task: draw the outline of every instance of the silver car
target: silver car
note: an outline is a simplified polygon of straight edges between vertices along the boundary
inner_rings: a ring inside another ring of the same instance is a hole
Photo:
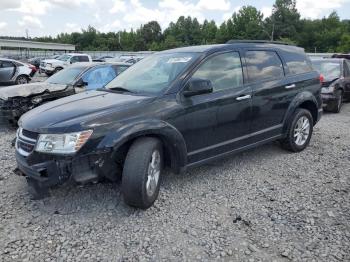
[[[0,58],[0,84],[3,85],[21,84],[25,84],[29,82],[34,75],[36,71],[36,70],[35,66],[17,61],[12,59]]]

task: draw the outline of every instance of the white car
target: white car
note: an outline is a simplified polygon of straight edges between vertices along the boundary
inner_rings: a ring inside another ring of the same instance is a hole
[[[36,71],[36,70],[35,66],[25,63],[11,59],[0,58],[0,85],[25,84],[29,82],[34,75]]]
[[[40,72],[46,73],[49,76],[63,69],[71,64],[79,62],[92,62],[91,56],[86,54],[74,53],[70,53],[68,54],[64,54],[55,59],[51,59],[43,60],[40,64]]]

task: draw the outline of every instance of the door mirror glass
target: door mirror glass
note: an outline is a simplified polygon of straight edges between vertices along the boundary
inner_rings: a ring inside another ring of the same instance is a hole
[[[213,92],[213,88],[212,84],[210,80],[197,78],[192,78],[186,85],[183,94],[185,97],[189,97],[197,95],[212,93]]]

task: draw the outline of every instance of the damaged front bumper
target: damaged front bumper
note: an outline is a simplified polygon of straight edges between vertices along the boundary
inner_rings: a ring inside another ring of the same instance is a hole
[[[34,151],[27,156],[22,155],[16,141],[16,154],[17,168],[14,172],[18,175],[24,176],[35,180],[39,183],[41,187],[50,187],[62,184],[70,180],[82,184],[94,181],[98,181],[100,177],[105,177],[111,180],[115,180],[120,176],[121,170],[118,164],[112,160],[111,154],[108,150],[104,151],[66,157],[64,156],[53,155],[38,153]]]

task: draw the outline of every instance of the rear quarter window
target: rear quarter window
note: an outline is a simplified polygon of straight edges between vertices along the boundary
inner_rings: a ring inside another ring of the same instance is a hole
[[[289,70],[290,71],[286,74],[291,75],[301,74],[313,71],[313,69],[312,64],[310,60],[304,53],[290,52],[283,52],[283,57]]]
[[[80,62],[89,62],[89,60],[88,56],[80,56],[78,57]]]
[[[278,55],[275,51],[267,51],[258,50],[254,51],[246,51],[245,55],[246,57],[246,61],[248,73],[249,82],[254,82],[266,80],[278,79],[284,77],[284,72],[282,62]]]

